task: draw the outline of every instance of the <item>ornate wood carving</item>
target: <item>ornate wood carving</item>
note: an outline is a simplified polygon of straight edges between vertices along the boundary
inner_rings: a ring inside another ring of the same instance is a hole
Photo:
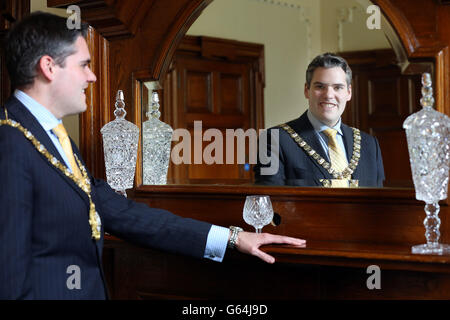
[[[87,0],[81,1],[53,0],[47,0],[48,7],[55,7],[59,8],[74,4],[80,7],[82,15],[82,19],[89,22],[91,26],[95,28],[103,37],[108,39],[126,37],[134,35],[139,27],[146,18],[153,5],[156,0],[148,0],[144,1],[140,0],[97,0],[91,1]]]

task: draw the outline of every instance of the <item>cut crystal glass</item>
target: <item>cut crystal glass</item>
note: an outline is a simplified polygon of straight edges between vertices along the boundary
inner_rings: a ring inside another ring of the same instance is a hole
[[[433,109],[434,100],[432,94],[431,78],[429,73],[424,73],[422,77],[422,97],[420,101],[423,109],[409,116],[403,123],[403,127],[406,131],[412,174],[416,193],[416,198],[425,202],[425,207],[426,217],[424,221],[425,230],[426,244],[411,247],[413,253],[428,254],[450,254],[450,246],[439,243],[440,234],[439,229],[440,225],[439,212],[439,201],[447,198],[448,183],[449,177],[450,142],[449,138],[450,126],[450,118],[444,114],[440,113]]]
[[[263,227],[268,224],[272,221],[274,215],[271,201],[269,196],[265,195],[251,195],[246,197],[243,210],[243,218],[246,223],[253,226],[255,229],[256,233],[261,233]]]
[[[151,185],[161,185],[167,183],[167,176],[170,158],[172,134],[173,134],[173,130],[171,126],[159,120],[161,114],[159,110],[159,98],[157,92],[153,92],[151,105],[148,112],[146,113],[148,120],[143,123],[143,178],[144,184]]]
[[[139,128],[134,124],[125,119],[126,112],[125,107],[124,98],[122,90],[118,90],[116,97],[115,108],[114,114],[116,118],[112,121],[108,123],[100,130],[102,134],[103,138],[105,162],[107,181],[110,186],[117,192],[126,196],[125,190],[133,187],[135,172],[137,155],[137,151],[139,139]]]

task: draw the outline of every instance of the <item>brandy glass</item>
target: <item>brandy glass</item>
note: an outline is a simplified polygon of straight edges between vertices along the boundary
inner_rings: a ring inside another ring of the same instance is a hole
[[[254,227],[257,233],[261,233],[263,227],[271,222],[273,218],[273,210],[271,201],[269,196],[265,195],[251,195],[246,197],[246,198],[243,210],[243,218],[246,223]]]

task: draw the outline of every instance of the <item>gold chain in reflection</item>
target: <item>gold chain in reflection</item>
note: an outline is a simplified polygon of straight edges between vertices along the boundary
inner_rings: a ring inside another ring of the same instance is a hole
[[[361,137],[359,129],[355,128],[351,128],[353,131],[353,152],[352,157],[349,164],[343,171],[339,172],[333,169],[330,164],[313,149],[308,145],[304,139],[295,132],[289,125],[285,124],[281,124],[280,127],[284,129],[299,146],[312,158],[332,175],[334,179],[349,179],[359,163],[361,146]]]

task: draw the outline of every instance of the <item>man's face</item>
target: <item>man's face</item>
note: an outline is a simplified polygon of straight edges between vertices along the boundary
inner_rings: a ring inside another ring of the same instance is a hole
[[[315,117],[323,123],[330,127],[334,126],[337,123],[345,109],[346,104],[351,98],[351,85],[347,87],[346,76],[342,68],[338,67],[327,68],[319,67],[314,71],[310,87],[309,89],[305,83],[304,95],[309,101],[309,109]]]
[[[55,102],[58,102],[57,109],[58,113],[61,118],[67,115],[82,113],[87,108],[85,90],[89,84],[96,81],[96,76],[90,69],[89,65],[90,61],[90,56],[87,44],[84,38],[80,36],[73,45],[75,52],[65,59],[64,67],[56,65],[57,71],[54,81],[54,92]]]

